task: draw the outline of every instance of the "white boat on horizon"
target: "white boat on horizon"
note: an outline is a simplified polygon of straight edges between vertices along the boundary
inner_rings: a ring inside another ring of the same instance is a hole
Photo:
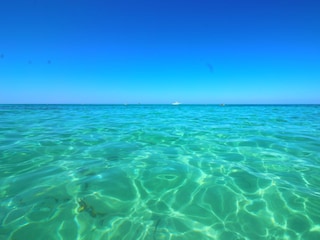
[[[176,101],[171,104],[173,105],[180,105],[181,103]]]

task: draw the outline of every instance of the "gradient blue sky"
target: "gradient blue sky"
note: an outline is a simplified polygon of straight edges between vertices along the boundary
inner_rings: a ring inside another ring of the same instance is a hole
[[[170,103],[176,100],[185,103],[320,103],[320,0],[299,0],[256,0],[252,1],[238,0],[195,0],[191,1],[157,0],[0,0],[0,103]]]

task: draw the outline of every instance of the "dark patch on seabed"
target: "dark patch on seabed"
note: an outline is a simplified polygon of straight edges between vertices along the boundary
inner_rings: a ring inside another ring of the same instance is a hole
[[[153,236],[153,240],[156,240],[156,236],[159,224],[160,224],[161,218],[159,218],[156,222],[154,228]]]

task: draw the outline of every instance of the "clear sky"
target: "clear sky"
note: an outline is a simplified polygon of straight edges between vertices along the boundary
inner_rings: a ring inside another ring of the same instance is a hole
[[[168,0],[0,0],[0,103],[169,103],[176,101],[189,103],[320,103],[320,0],[186,0],[182,1]]]

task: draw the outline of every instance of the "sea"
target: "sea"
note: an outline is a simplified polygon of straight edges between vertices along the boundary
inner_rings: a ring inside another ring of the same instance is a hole
[[[0,105],[0,240],[7,240],[155,240],[203,240],[207,239],[228,240],[267,239],[282,240],[287,239],[320,240],[320,105],[142,105],[22,105]]]

